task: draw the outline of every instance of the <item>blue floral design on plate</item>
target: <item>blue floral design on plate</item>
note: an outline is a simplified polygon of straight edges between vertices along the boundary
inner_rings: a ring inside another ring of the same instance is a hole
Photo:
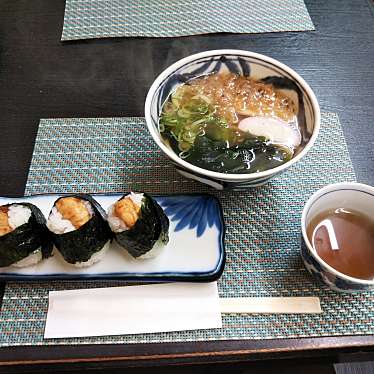
[[[221,224],[219,210],[220,212],[220,207],[215,197],[208,195],[200,195],[196,196],[190,195],[182,195],[170,200],[157,199],[164,211],[173,222],[177,222],[175,229],[176,232],[182,230],[187,227],[191,228],[196,228],[197,237],[201,237],[204,233],[207,227],[213,227],[214,225],[219,229]]]

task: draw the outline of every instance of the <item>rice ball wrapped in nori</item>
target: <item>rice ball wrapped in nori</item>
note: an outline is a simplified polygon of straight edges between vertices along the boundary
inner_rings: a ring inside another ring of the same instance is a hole
[[[90,266],[96,262],[101,260],[109,246],[112,235],[108,224],[106,220],[106,213],[97,201],[87,194],[77,194],[75,195],[67,195],[56,200],[48,218],[47,226],[52,234],[53,243],[65,260],[67,262],[77,267],[83,267]]]
[[[28,203],[14,203],[0,206],[0,267],[12,266],[19,267],[24,267],[34,265],[43,259],[51,256],[53,246],[50,234],[46,226],[46,220],[39,208],[32,204]]]
[[[145,193],[134,193],[132,192],[125,195],[109,208],[108,213],[108,222],[114,234],[116,242],[127,251],[133,258],[152,258],[168,243],[169,239],[168,235],[169,225],[169,220],[158,203],[152,197]]]

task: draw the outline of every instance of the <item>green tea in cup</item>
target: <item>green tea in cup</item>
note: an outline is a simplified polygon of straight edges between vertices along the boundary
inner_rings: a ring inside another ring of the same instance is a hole
[[[338,271],[349,276],[365,280],[374,280],[374,221],[369,217],[360,212],[350,209],[338,208],[324,211],[316,215],[307,226],[307,234],[309,241],[320,258],[329,265]]]

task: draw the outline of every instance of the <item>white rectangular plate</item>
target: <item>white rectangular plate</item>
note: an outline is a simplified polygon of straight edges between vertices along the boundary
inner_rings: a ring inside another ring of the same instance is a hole
[[[225,261],[224,238],[225,230],[222,211],[219,201],[213,196],[206,194],[180,194],[172,195],[153,196],[162,207],[170,220],[169,243],[157,257],[152,259],[134,259],[118,246],[115,242],[111,242],[111,247],[101,261],[87,268],[77,268],[66,263],[55,249],[51,258],[42,260],[39,264],[25,268],[7,267],[0,268],[0,279],[10,280],[77,279],[118,279],[140,281],[212,281],[218,279],[223,272]],[[0,197],[0,205],[18,202],[28,202],[38,206],[47,218],[55,200],[62,195],[56,194],[44,194],[19,198],[12,198]],[[92,194],[105,210],[123,195],[113,194],[108,195]]]

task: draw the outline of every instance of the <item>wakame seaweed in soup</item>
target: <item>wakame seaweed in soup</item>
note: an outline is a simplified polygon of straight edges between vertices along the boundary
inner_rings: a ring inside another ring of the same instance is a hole
[[[250,78],[230,73],[218,73],[195,79],[179,87],[170,96],[163,108],[159,123],[162,136],[178,156],[192,164],[205,169],[223,173],[248,173],[259,172],[276,167],[290,160],[301,141],[301,136],[297,125],[296,108],[293,102],[284,94],[269,84],[255,81]]]

